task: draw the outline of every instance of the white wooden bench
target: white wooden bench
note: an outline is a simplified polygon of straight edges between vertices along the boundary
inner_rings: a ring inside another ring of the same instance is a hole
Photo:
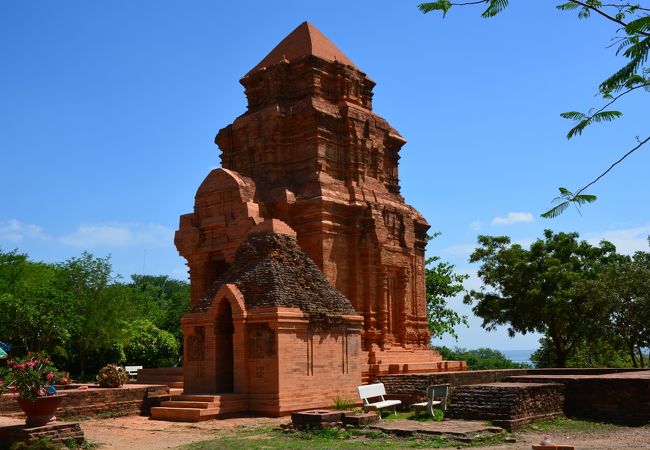
[[[138,379],[137,378],[138,370],[141,369],[143,369],[143,366],[125,366],[125,370],[126,370],[130,378]]]
[[[401,404],[401,400],[387,400],[383,397],[386,395],[385,387],[383,383],[378,383],[376,384],[364,385],[357,388],[360,396],[364,403],[363,408],[364,412],[374,409],[377,410],[384,408],[393,407],[394,412],[397,405]]]
[[[415,403],[410,405],[412,409],[426,409],[429,414],[434,417],[433,407],[435,406],[442,405],[442,409],[446,410],[448,394],[450,385],[448,384],[444,384],[442,385],[430,385],[427,389],[427,401],[425,402]]]

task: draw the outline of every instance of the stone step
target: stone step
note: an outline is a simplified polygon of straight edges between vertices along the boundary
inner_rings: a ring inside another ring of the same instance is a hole
[[[170,400],[161,402],[161,406],[165,407],[188,408],[194,408],[207,409],[212,408],[219,407],[219,403],[213,402],[191,401]]]
[[[171,388],[170,387],[169,392],[171,396],[175,396],[182,395],[183,391],[183,388]]]
[[[213,403],[220,402],[223,396],[219,395],[201,394],[184,394],[180,395],[176,395],[172,396],[171,401],[192,401],[205,402],[209,402]]]
[[[138,370],[139,374],[154,374],[183,375],[184,371],[183,367],[171,367],[167,368],[145,368]]]
[[[181,375],[171,373],[167,374],[163,373],[164,374],[158,373],[146,373],[140,374],[139,372],[138,377],[138,381],[143,380],[160,380],[179,381],[183,381],[183,374],[179,374]]]
[[[183,382],[173,381],[163,381],[159,380],[153,381],[142,381],[138,380],[137,383],[140,384],[161,385],[165,385],[171,388],[181,389],[181,391],[184,387],[184,383]]]
[[[201,394],[193,394],[191,395],[174,395],[170,401],[163,401],[160,407],[155,407],[151,409],[151,418],[155,420],[194,422],[216,418],[225,415],[234,414],[246,411],[248,408],[248,398],[246,395],[234,394],[223,394],[219,395]]]
[[[220,412],[220,408],[209,408],[205,409],[201,408],[190,408],[176,407],[160,406],[160,407],[151,407],[151,419],[156,420],[160,420],[186,422],[197,422],[212,419],[218,417]]]

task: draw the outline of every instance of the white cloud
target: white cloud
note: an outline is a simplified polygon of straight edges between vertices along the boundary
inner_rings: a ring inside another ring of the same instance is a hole
[[[78,247],[116,246],[121,247],[137,245],[145,245],[166,246],[171,245],[173,238],[173,230],[161,225],[156,224],[120,223],[112,223],[110,224],[98,224],[82,225],[73,233],[60,237],[58,241],[63,244]]]
[[[585,239],[594,245],[599,243],[603,239],[611,242],[617,247],[617,252],[631,255],[637,251],[650,251],[647,238],[650,233],[650,225],[636,227],[616,229],[590,233],[585,235]]]
[[[478,220],[471,222],[470,226],[473,230],[477,230],[477,231],[481,229],[483,224],[482,221]]]
[[[492,221],[492,225],[508,225],[516,223],[525,222],[532,222],[533,218],[532,214],[528,212],[509,212],[506,217],[495,217]]]
[[[48,240],[52,238],[44,233],[41,227],[33,224],[25,224],[15,219],[10,219],[5,221],[0,222],[0,241],[8,241],[12,243],[19,243],[26,239],[33,239]]]

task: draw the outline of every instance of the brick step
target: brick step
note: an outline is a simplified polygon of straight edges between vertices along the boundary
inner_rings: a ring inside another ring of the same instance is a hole
[[[204,404],[206,403],[214,405],[215,407],[226,408],[233,408],[246,407],[248,404],[248,397],[244,395],[236,394],[206,395],[201,395],[195,394],[193,395],[176,395],[171,398],[170,402],[177,402],[181,403],[186,402],[195,402]]]
[[[218,395],[200,394],[182,394],[180,395],[175,395],[171,397],[171,400],[176,401],[192,401],[205,402],[209,402],[213,403],[218,402],[225,396]]]
[[[167,401],[163,401],[160,406],[165,407],[188,408],[194,408],[207,409],[212,408],[219,407],[219,403],[213,402],[190,401],[172,400]]]
[[[141,383],[150,383],[156,381],[160,381],[164,382],[168,381],[179,382],[183,382],[184,378],[183,375],[173,375],[145,374],[143,375],[139,374],[137,380]]]
[[[143,380],[138,380],[137,383],[140,384],[162,385],[166,385],[172,388],[182,389],[184,388],[184,384],[181,380],[181,382],[175,381],[153,380],[149,381],[150,380],[141,381]]]
[[[169,391],[170,395],[173,396],[181,395],[183,393],[183,389],[181,388],[170,388]]]
[[[161,420],[191,422],[195,422],[212,419],[229,414],[234,414],[246,411],[248,408],[248,398],[244,395],[235,394],[207,395],[195,394],[193,395],[173,395],[172,400],[162,402],[161,407],[153,407],[151,410],[151,418],[155,420]]]
[[[195,408],[167,407],[160,406],[162,407],[151,407],[151,419],[156,420],[174,421],[183,422],[196,422],[213,419],[218,417],[220,412],[220,408],[211,408],[207,409]]]
[[[184,371],[183,367],[170,367],[168,368],[145,368],[138,370],[139,374],[158,374],[179,375],[183,375]]]

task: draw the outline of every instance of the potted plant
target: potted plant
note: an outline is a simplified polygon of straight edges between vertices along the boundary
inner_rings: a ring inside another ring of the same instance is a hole
[[[65,394],[58,394],[55,386],[56,382],[63,378],[56,369],[49,358],[42,353],[30,354],[26,357],[7,360],[7,365],[2,378],[1,386],[3,392],[12,391],[17,394],[17,402],[27,416],[26,425],[31,426],[39,426],[56,420],[54,413],[62,401]]]

